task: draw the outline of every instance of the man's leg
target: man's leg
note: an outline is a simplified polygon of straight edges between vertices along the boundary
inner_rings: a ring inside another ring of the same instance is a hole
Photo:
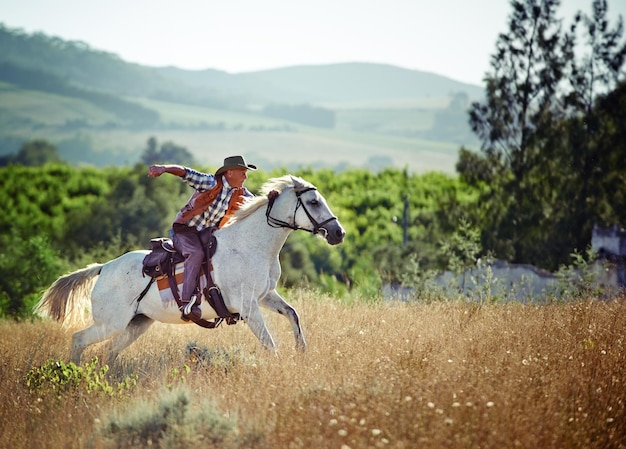
[[[183,309],[183,315],[193,315],[199,318],[201,317],[200,302],[193,297],[198,281],[204,258],[204,251],[199,237],[195,229],[190,229],[189,232],[174,232],[173,239],[174,246],[184,257],[184,274],[181,300],[184,304]]]

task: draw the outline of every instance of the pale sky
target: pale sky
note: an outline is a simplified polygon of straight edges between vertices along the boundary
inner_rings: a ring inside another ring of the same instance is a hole
[[[436,73],[459,81],[482,85],[483,76],[487,72],[498,34],[506,31],[511,8],[509,0],[315,0],[106,0],[0,0],[0,22],[10,28],[20,28],[29,33],[39,31],[68,40],[84,41],[93,49],[115,53],[126,61],[152,66],[171,65],[186,69],[218,69],[233,73],[307,64],[322,64],[342,62],[373,62]],[[578,9],[590,14],[592,0],[562,0],[559,14],[568,25]],[[619,14],[626,20],[626,0],[608,0],[612,28]]]

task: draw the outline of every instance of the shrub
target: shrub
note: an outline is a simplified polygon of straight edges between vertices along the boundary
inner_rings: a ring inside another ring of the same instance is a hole
[[[86,392],[87,394],[100,393],[111,396],[123,394],[136,386],[137,375],[126,377],[124,381],[119,383],[114,387],[107,381],[106,376],[109,369],[108,365],[98,368],[98,359],[94,358],[83,367],[71,362],[67,364],[61,361],[49,360],[41,367],[31,369],[26,376],[26,384],[30,391],[40,394],[54,394],[60,398],[66,394]]]
[[[240,441],[236,418],[223,416],[211,401],[201,398],[192,402],[187,387],[179,386],[178,388],[160,395],[157,401],[150,403],[142,400],[133,406],[127,407],[121,412],[115,412],[104,420],[99,434],[115,448],[143,447],[150,446],[156,448],[170,449],[196,447],[238,447]]]

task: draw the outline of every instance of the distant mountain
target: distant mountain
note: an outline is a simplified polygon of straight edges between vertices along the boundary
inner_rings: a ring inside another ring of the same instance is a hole
[[[196,88],[192,89],[167,77],[162,77],[157,69],[121,60],[117,55],[92,49],[85,42],[67,41],[40,33],[28,34],[20,30],[8,28],[0,23],[0,63],[17,68],[48,73],[76,86],[122,96],[142,97],[166,100],[170,100],[215,107],[228,107],[227,102],[223,99],[208,86],[200,90]],[[0,82],[4,79],[0,71]]]
[[[480,98],[484,92],[481,87],[455,81],[445,77],[431,73],[401,68],[389,65],[366,63],[341,63],[328,65],[300,66],[246,73],[239,76],[244,79],[279,87],[300,101],[317,102],[372,102],[414,99],[429,97],[446,97],[463,90],[472,98]]]
[[[170,67],[149,67],[123,61],[117,55],[92,49],[83,42],[66,41],[40,33],[29,34],[0,25],[0,61],[28,69],[45,71],[80,86],[121,95],[141,97],[226,108],[241,107],[248,103],[359,103],[421,99],[431,97],[446,97],[458,92],[464,92],[472,99],[482,97],[482,87],[456,81],[436,74],[379,64],[365,63],[348,63],[289,67],[270,70],[233,74],[213,69],[194,71]]]
[[[271,102],[300,103],[360,103],[420,99],[431,97],[446,97],[458,92],[465,92],[472,99],[482,98],[483,89],[479,86],[464,83],[431,73],[406,69],[388,65],[369,63],[340,63],[324,65],[298,66],[236,74],[229,74],[217,70],[191,71],[171,67],[158,69],[158,74],[198,88],[211,86],[215,90]]]

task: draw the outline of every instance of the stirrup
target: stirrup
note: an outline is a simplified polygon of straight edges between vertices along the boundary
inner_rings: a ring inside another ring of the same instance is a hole
[[[183,305],[181,310],[183,317],[192,316],[199,318],[201,317],[201,310],[198,303],[198,298],[194,294],[189,302]]]

